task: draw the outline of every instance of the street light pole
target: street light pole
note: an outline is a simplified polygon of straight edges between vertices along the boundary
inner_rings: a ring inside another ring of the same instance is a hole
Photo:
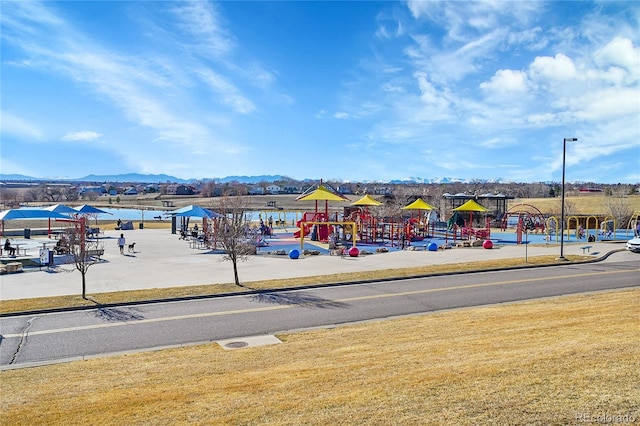
[[[565,219],[565,175],[566,153],[566,142],[576,142],[578,138],[563,138],[563,152],[562,175],[562,185],[561,208],[561,234],[560,255],[558,260],[567,260],[564,256],[564,241]]]

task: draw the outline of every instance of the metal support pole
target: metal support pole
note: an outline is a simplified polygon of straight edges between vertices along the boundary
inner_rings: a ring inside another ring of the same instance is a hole
[[[564,243],[565,221],[565,175],[566,153],[566,142],[573,142],[577,141],[577,138],[563,138],[563,151],[562,174],[562,180],[561,213],[561,236],[560,253],[559,260],[567,260],[564,256]]]

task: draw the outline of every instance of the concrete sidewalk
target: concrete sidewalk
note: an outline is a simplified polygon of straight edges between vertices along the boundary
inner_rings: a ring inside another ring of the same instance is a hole
[[[223,261],[223,254],[215,254],[207,250],[190,248],[189,243],[181,240],[169,230],[145,229],[141,230],[123,231],[128,243],[135,243],[135,253],[120,255],[116,241],[121,231],[106,231],[103,240],[105,251],[103,262],[90,267],[87,276],[87,294],[118,291],[225,283],[233,283],[233,269],[230,261]],[[559,255],[559,245],[542,246],[504,245],[488,250],[481,248],[457,248],[435,251],[401,251],[360,256],[356,258],[324,255],[302,257],[294,260],[286,256],[264,255],[251,256],[247,261],[238,264],[240,279],[244,284],[253,281],[373,270],[403,268],[426,265],[460,263],[511,258],[522,258],[543,255]],[[16,274],[3,275],[0,284],[0,300],[8,300],[67,295],[77,295],[81,293],[81,275],[70,265],[61,265],[50,271],[43,268]],[[624,248],[624,244],[603,242],[592,243],[589,255],[596,258],[614,250]],[[564,244],[564,255],[583,255],[582,244]],[[271,251],[267,248],[260,248],[261,252]]]

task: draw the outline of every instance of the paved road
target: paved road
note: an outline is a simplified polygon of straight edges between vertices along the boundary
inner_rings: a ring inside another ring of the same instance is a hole
[[[87,310],[0,318],[0,368],[9,368],[123,352],[274,333],[290,330],[339,324],[442,310],[586,292],[634,287],[639,285],[640,262],[634,260],[495,272],[454,275],[285,291],[277,291],[248,295]]]

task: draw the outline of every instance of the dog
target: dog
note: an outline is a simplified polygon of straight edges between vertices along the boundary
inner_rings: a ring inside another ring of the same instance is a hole
[[[137,243],[133,242],[135,243],[128,244],[128,252],[131,253],[135,253],[135,244]]]

